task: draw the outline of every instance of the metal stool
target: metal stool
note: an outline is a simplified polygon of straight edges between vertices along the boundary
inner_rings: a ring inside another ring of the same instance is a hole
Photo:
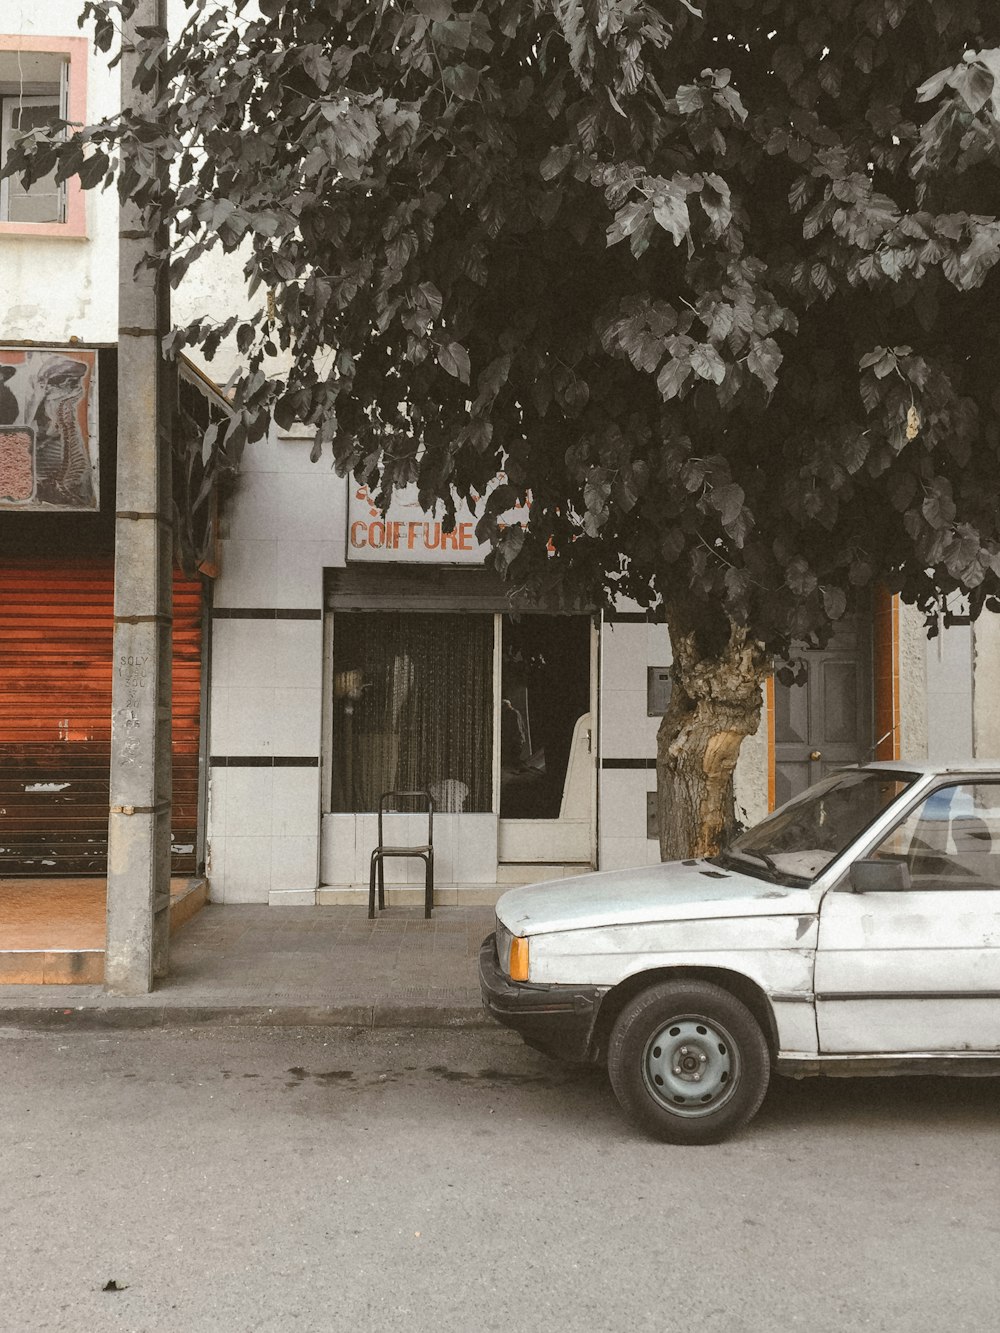
[[[374,919],[376,903],[376,872],[378,879],[378,909],[385,909],[384,861],[388,858],[421,858],[425,864],[425,891],[424,918],[430,918],[433,904],[433,822],[434,802],[429,792],[424,790],[412,791],[392,791],[381,794],[378,804],[378,844],[371,854],[370,871],[368,919]],[[383,816],[387,813],[421,813],[424,809],[427,814],[427,839],[425,844],[401,846],[386,845],[384,841]],[[400,811],[397,805],[390,806],[389,802],[397,802],[401,799],[419,801],[421,805],[414,811]]]

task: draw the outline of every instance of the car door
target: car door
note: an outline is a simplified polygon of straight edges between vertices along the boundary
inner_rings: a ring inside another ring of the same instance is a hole
[[[827,894],[821,908],[815,974],[816,1009],[820,1052],[829,1053],[1000,1051],[1000,782],[970,780],[940,784],[913,807],[867,856],[878,860],[903,862],[910,887],[891,891],[857,893],[846,883]]]

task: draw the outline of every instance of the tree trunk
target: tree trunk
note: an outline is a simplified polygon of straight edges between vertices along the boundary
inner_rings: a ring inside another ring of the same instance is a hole
[[[670,599],[666,606],[673,655],[671,700],[659,728],[657,742],[657,801],[661,858],[665,860],[712,855],[735,831],[733,773],[743,739],[757,731],[762,709],[761,685],[770,668],[761,645],[748,639],[744,629],[679,599]]]

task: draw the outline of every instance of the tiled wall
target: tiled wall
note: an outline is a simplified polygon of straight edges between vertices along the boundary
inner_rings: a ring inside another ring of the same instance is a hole
[[[214,589],[210,705],[209,873],[214,901],[266,902],[272,893],[298,894],[310,901],[319,880],[320,786],[323,692],[323,569],[344,564],[346,487],[326,462],[309,462],[310,441],[279,438],[249,446],[221,545],[221,573]]]
[[[221,572],[214,590],[210,676],[208,869],[213,900],[227,902],[313,902],[320,884],[342,886],[366,882],[368,854],[375,841],[374,817],[323,816],[321,784],[324,671],[323,571],[344,564],[347,488],[327,464],[309,462],[310,440],[277,438],[248,447],[221,544]],[[647,667],[668,667],[671,657],[666,626],[648,622],[639,608],[625,603],[602,625],[600,678],[599,861],[606,870],[656,863],[658,841],[647,837],[647,794],[655,789],[656,718],[647,715]],[[496,819],[489,815],[473,831],[469,818],[443,817],[436,822],[437,881],[471,886],[496,883]],[[746,747],[750,785],[766,786],[766,744],[760,739]],[[421,866],[390,862],[389,881],[417,883]]]
[[[344,565],[345,559],[347,487],[333,471],[328,456],[316,464],[309,461],[311,440],[278,438],[246,446],[236,498],[229,506],[223,546],[223,571],[216,590],[216,604],[232,607],[322,607],[323,568]]]
[[[497,881],[497,820],[495,814],[436,814],[434,821],[435,882],[439,884],[495,885]],[[377,815],[325,814],[322,823],[321,883],[343,887],[368,884],[370,854],[377,841]],[[387,838],[405,845],[422,843],[426,834],[426,816],[388,815],[385,830]],[[387,884],[418,886],[423,883],[423,864],[415,858],[386,860],[385,879]]]
[[[647,793],[656,789],[655,756],[659,718],[647,716],[647,667],[667,667],[672,659],[666,626],[646,622],[635,606],[623,601],[615,614],[604,619],[601,638],[600,757],[599,790],[599,857],[602,870],[654,864],[660,858],[656,840],[647,838]]]
[[[605,619],[602,631],[601,694],[601,755],[599,811],[600,868],[615,869],[656,863],[659,859],[658,841],[647,838],[647,794],[656,790],[655,755],[659,717],[647,714],[647,668],[668,666],[673,661],[666,625],[644,622],[635,606],[623,600],[614,614]],[[735,776],[736,817],[750,825],[767,814],[768,747],[766,705],[758,732],[743,742]]]

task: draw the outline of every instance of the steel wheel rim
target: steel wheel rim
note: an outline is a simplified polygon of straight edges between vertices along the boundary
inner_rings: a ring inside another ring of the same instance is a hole
[[[700,1118],[716,1113],[733,1098],[740,1079],[741,1067],[737,1045],[723,1024],[699,1015],[680,1015],[659,1026],[647,1042],[642,1054],[642,1075],[647,1091],[662,1108],[682,1118]]]

